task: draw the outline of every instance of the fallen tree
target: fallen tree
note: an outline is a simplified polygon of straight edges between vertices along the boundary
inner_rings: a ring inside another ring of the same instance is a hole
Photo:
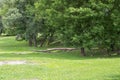
[[[49,48],[45,50],[38,50],[35,52],[49,52],[58,50],[59,51],[69,51],[78,50],[75,48]]]

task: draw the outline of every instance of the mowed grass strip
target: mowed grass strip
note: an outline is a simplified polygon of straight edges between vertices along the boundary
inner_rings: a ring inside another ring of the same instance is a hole
[[[22,42],[15,41],[15,37],[0,37],[0,61],[15,61],[17,60],[22,61],[26,61],[29,63],[18,65],[7,65],[9,64],[1,65],[0,68],[0,80],[120,80],[120,57],[81,57],[79,54],[79,52],[69,52],[43,53],[35,53],[30,51],[35,50],[39,50],[39,48],[29,47],[28,46],[26,41],[20,41]],[[21,53],[23,52],[27,54],[15,54],[17,53]]]

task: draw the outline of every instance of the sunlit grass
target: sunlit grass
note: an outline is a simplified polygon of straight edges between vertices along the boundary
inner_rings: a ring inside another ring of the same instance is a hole
[[[28,47],[28,45],[26,41],[19,42],[15,41],[14,37],[0,37],[0,61],[11,61],[18,60],[30,62],[31,64],[13,65],[4,65],[0,66],[0,80],[120,80],[120,57],[81,57],[78,52],[65,52],[47,53],[35,53],[31,51],[36,50],[40,49],[38,48]],[[21,53],[23,52],[27,54],[18,54],[16,53]]]
[[[25,41],[16,41],[14,36],[12,37],[0,37],[0,53],[4,53],[5,51],[5,53],[18,52],[30,52],[37,49],[38,48],[30,47],[29,48],[27,41],[23,40]]]

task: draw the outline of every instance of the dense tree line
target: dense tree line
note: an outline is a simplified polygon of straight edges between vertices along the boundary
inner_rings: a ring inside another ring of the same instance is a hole
[[[120,0],[1,0],[0,7],[0,30],[4,28],[4,32],[7,34],[18,35],[22,37],[28,41],[30,46],[40,46],[49,45],[53,43],[59,43],[64,45],[77,47],[81,49],[81,53],[85,56],[85,48],[91,49],[92,48],[99,48],[106,49],[108,52],[111,51],[119,50],[120,48]]]

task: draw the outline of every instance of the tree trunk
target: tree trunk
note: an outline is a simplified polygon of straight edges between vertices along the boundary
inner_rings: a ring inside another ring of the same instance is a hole
[[[48,45],[49,45],[53,38],[54,34],[54,32],[50,34],[48,41]]]
[[[107,49],[107,55],[110,56],[111,56],[110,49]]]
[[[33,41],[35,47],[37,47],[37,40],[35,35],[33,35],[33,39],[34,43]]]
[[[115,43],[113,42],[111,42],[110,47],[111,51],[114,51],[115,49]]]
[[[118,52],[117,54],[119,57],[120,53],[120,52]]]
[[[30,37],[29,42],[29,46],[32,46],[33,42],[32,44],[32,39]]]
[[[40,42],[40,47],[42,47],[46,40],[48,36],[47,34]]]
[[[117,54],[118,55],[120,55],[120,49],[118,49]]]
[[[81,54],[82,56],[86,56],[85,50],[82,46],[81,50]]]

